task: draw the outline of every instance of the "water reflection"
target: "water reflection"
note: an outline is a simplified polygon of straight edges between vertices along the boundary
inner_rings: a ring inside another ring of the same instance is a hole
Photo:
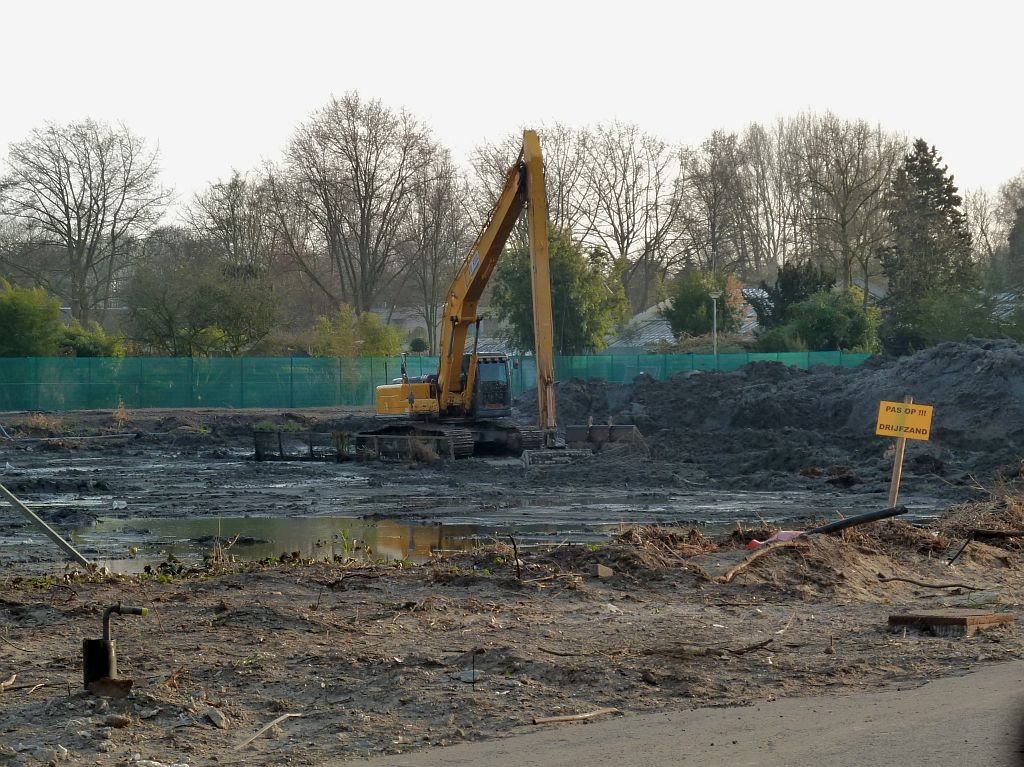
[[[242,517],[238,518],[101,519],[94,525],[77,529],[72,534],[72,542],[80,548],[93,551],[91,557],[112,570],[120,572],[140,572],[146,564],[158,564],[171,555],[184,562],[198,564],[211,550],[214,537],[228,540],[240,535],[240,542],[232,546],[229,553],[240,560],[257,560],[297,551],[302,558],[317,559],[350,556],[364,558],[426,562],[434,552],[467,550],[494,539],[505,539],[514,530],[517,539],[523,546],[556,540],[602,540],[618,525],[588,526],[585,530],[576,525],[540,524],[507,526],[464,523],[458,524],[413,524],[391,520],[371,520],[337,517],[294,517],[286,518]],[[133,559],[128,557],[129,549],[138,550]]]

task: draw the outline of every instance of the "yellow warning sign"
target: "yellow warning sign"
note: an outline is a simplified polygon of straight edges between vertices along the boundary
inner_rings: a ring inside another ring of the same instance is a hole
[[[881,401],[876,426],[876,435],[891,437],[904,437],[908,439],[928,440],[930,435],[933,406],[914,403],[910,404],[899,402]]]

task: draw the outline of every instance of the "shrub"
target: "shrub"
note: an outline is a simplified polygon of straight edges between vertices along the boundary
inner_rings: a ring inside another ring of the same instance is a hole
[[[829,290],[834,284],[834,277],[819,266],[809,261],[800,264],[786,263],[779,269],[773,287],[762,281],[760,287],[763,295],[750,297],[749,301],[754,310],[761,328],[767,330],[784,325],[791,319],[790,311],[793,307],[809,298],[816,293]]]
[[[839,349],[872,351],[877,345],[877,324],[871,312],[865,310],[862,304],[852,292],[839,288],[814,294],[808,299],[790,308],[792,325],[797,336],[804,340],[810,351],[834,350]]]
[[[963,291],[932,291],[914,300],[910,300],[890,308],[880,333],[882,344],[887,352],[895,355],[908,354],[947,341],[959,342],[971,337],[985,338],[1008,337],[1024,343],[1024,308],[1019,307],[1008,313],[1000,304],[998,297],[973,290]]]
[[[84,357],[125,357],[123,338],[107,335],[96,321],[91,324],[91,329],[84,329],[78,321],[74,320],[71,324],[64,328],[60,344],[60,353],[65,356]]]
[[[738,330],[741,320],[741,310],[742,296],[737,302],[734,297],[739,295],[739,286],[731,278],[721,277],[716,280],[713,275],[696,272],[688,272],[679,277],[672,291],[670,306],[662,312],[675,334],[704,335],[712,332],[715,307],[717,302],[717,325],[719,333],[726,333]],[[723,293],[715,302],[710,295],[714,289]]]
[[[0,357],[41,357],[54,356],[58,353],[62,330],[60,319],[60,306],[57,299],[49,297],[43,288],[30,289],[13,286],[5,280],[0,279],[0,327],[3,331],[0,335]]]
[[[772,328],[759,335],[755,345],[756,352],[797,352],[808,351],[808,345],[799,335],[793,325],[787,324]]]
[[[401,334],[397,329],[384,323],[376,313],[366,312],[356,316],[351,307],[343,304],[334,319],[323,316],[318,317],[313,330],[313,340],[308,351],[313,356],[349,357],[392,356],[399,354],[401,346]]]
[[[700,336],[691,336],[687,334],[681,334],[674,342],[660,341],[650,345],[645,351],[654,354],[712,354],[714,349],[714,340],[711,334]],[[749,349],[748,340],[737,333],[723,333],[719,332],[717,341],[719,354],[746,353]]]
[[[784,324],[765,330],[758,338],[756,348],[762,352],[848,350],[872,352],[878,347],[877,332],[879,320],[877,310],[865,309],[859,292],[835,288],[816,293],[806,300],[789,307],[790,320]]]

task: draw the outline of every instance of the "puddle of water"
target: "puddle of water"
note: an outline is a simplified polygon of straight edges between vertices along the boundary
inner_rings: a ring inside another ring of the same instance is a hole
[[[102,507],[119,508],[118,502],[114,500],[112,495],[94,495],[86,496],[76,493],[68,493],[64,494],[51,494],[40,500],[26,501],[25,505],[32,509],[63,508],[72,507],[76,508],[97,509]]]
[[[239,518],[101,519],[95,524],[72,531],[72,542],[98,563],[116,572],[141,572],[145,565],[157,565],[171,555],[188,564],[199,564],[212,547],[212,542],[200,540],[212,536],[230,539],[236,535],[257,539],[257,543],[233,545],[229,553],[241,561],[276,557],[283,552],[298,552],[303,558],[318,559],[346,556],[427,562],[434,552],[464,551],[495,539],[505,539],[512,531],[522,547],[565,540],[580,541],[604,540],[618,525],[592,525],[585,528],[578,525],[552,524],[509,525],[472,523],[456,524],[413,524],[388,520],[369,520],[340,517],[301,517],[279,518],[243,517]],[[130,546],[139,550],[134,558],[127,557]]]

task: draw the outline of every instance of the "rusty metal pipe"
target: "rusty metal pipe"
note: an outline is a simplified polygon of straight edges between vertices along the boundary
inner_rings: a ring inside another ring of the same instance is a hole
[[[110,641],[110,617],[112,613],[116,613],[120,615],[138,615],[145,618],[148,614],[148,608],[139,607],[123,606],[119,603],[106,608],[103,614],[103,641]]]

